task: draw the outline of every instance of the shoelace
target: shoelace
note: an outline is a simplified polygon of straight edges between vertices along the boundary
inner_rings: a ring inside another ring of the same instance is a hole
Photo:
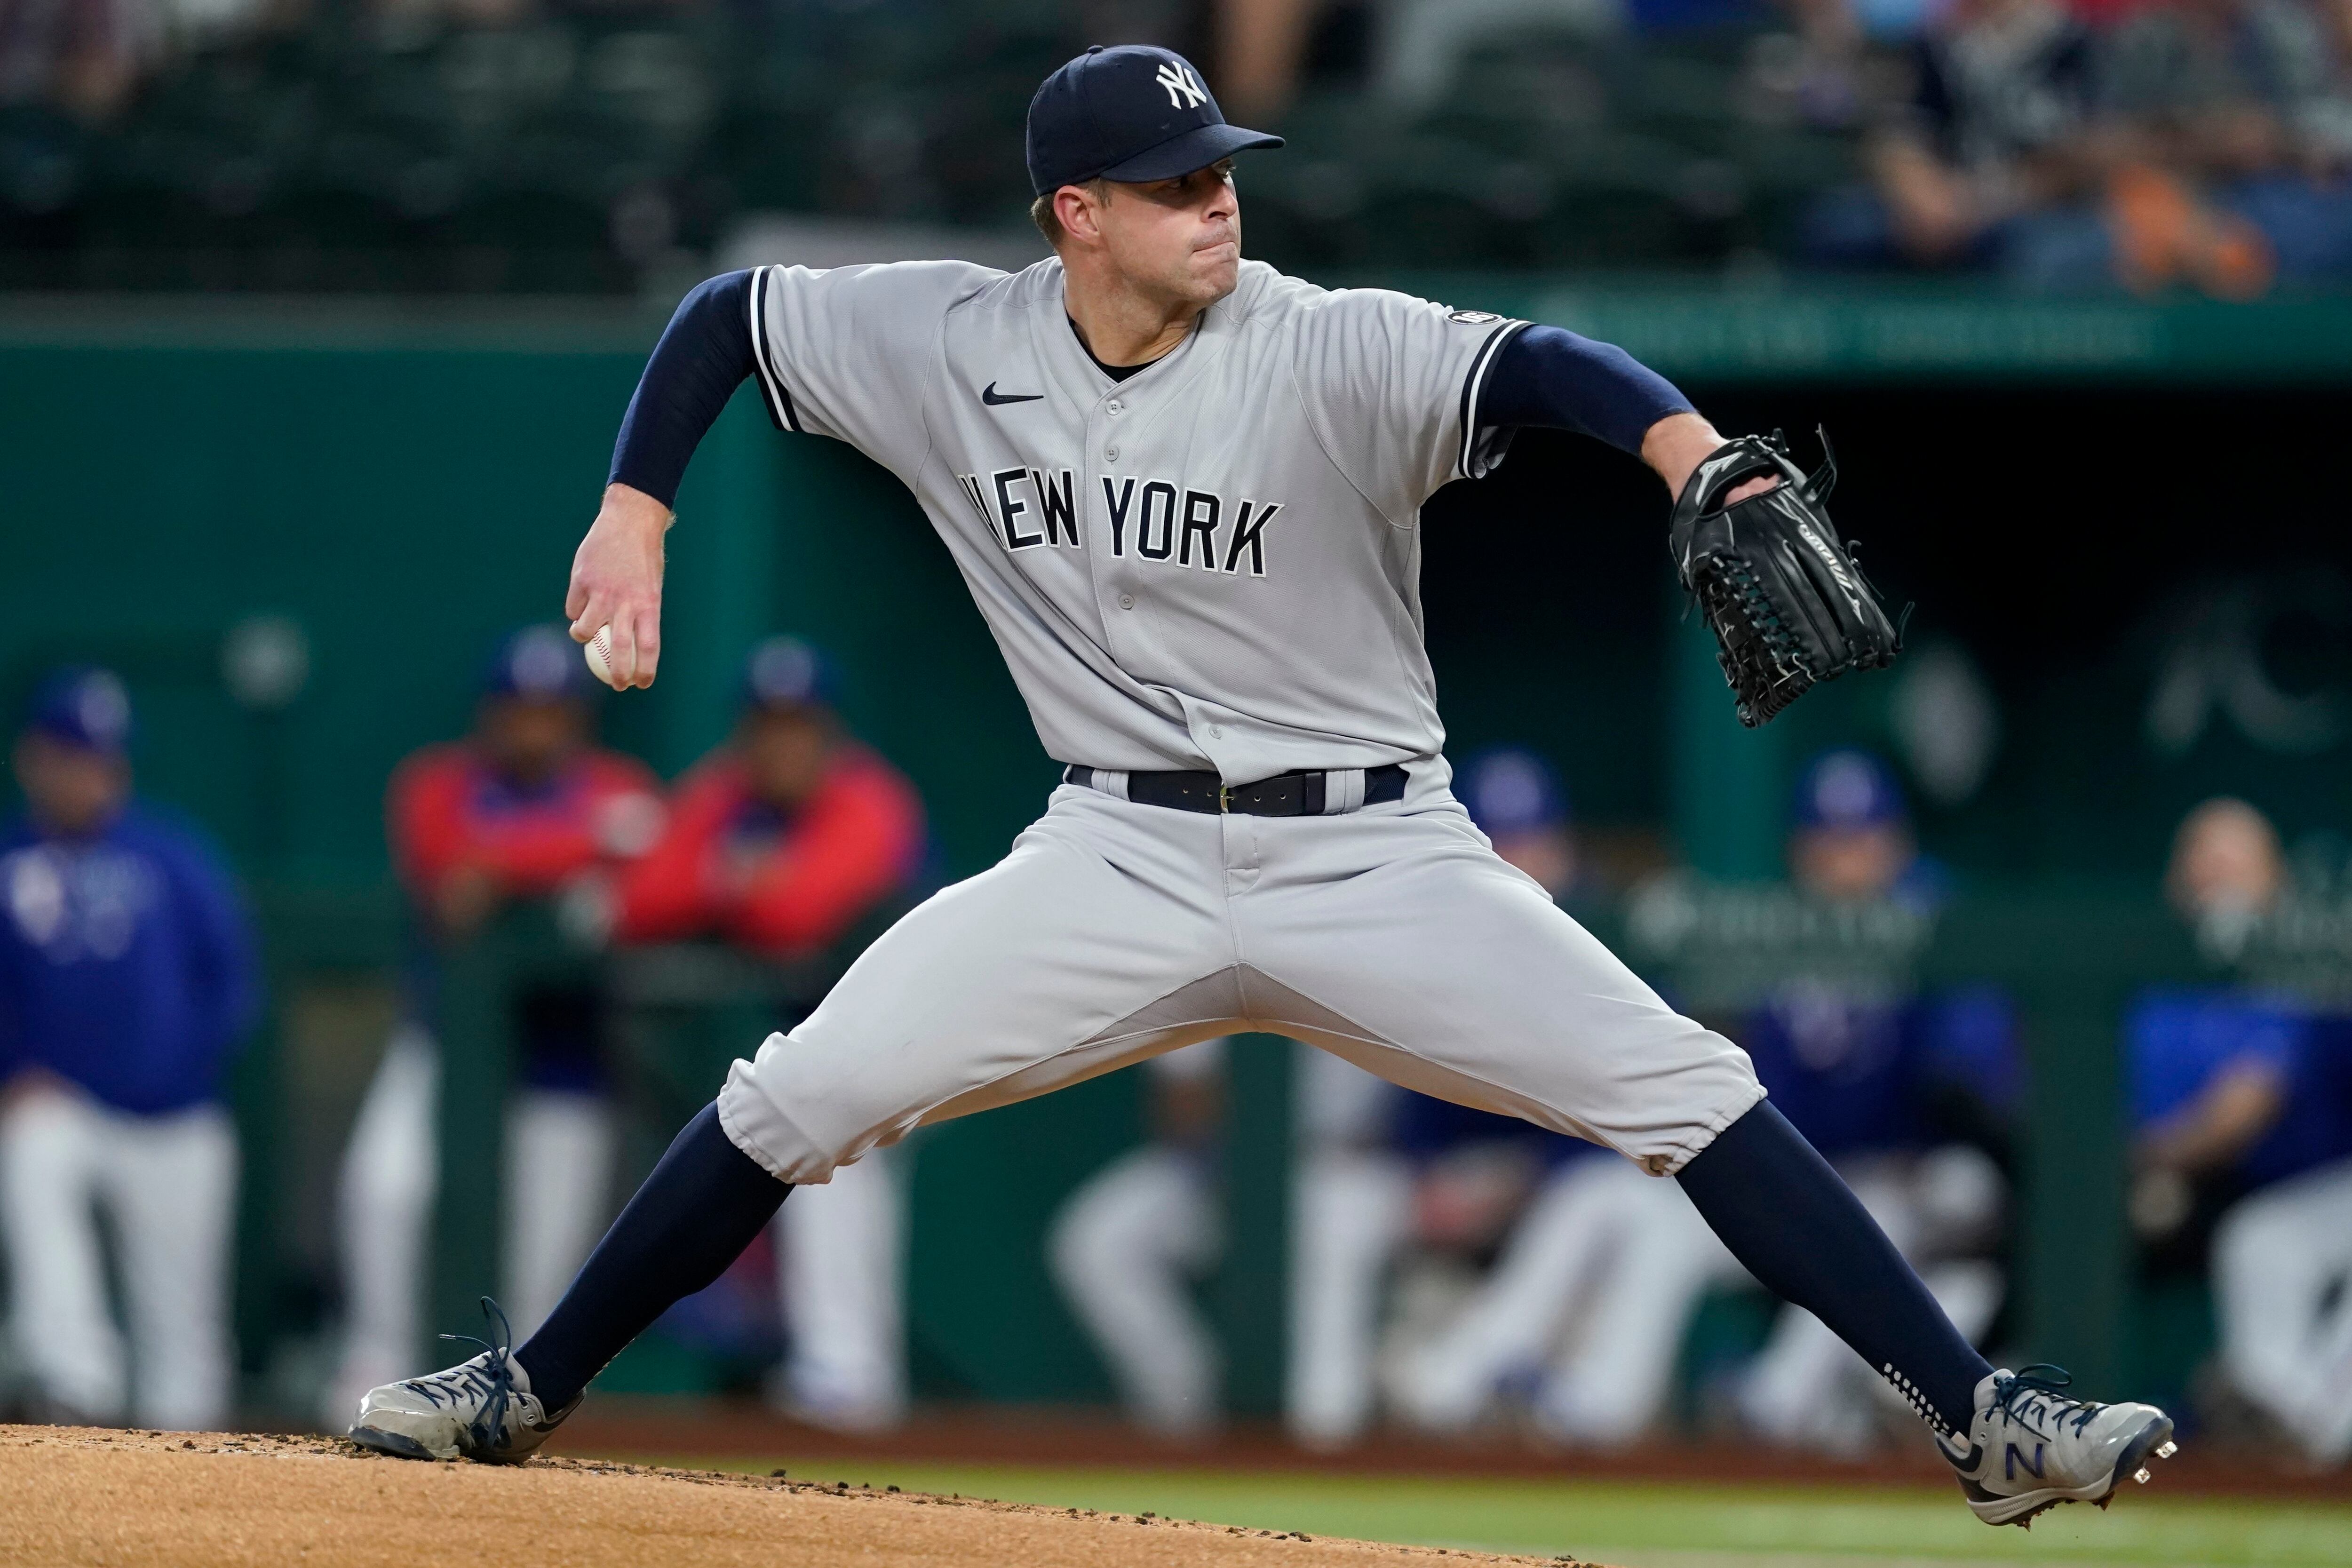
[[[479,1299],[485,1318],[493,1322],[498,1331],[495,1343],[468,1335],[444,1333],[437,1336],[444,1341],[478,1344],[488,1355],[484,1365],[478,1368],[469,1363],[453,1371],[464,1394],[484,1399],[482,1411],[467,1428],[478,1447],[485,1451],[493,1450],[503,1428],[503,1421],[513,1397],[513,1374],[510,1364],[510,1325],[506,1314],[493,1299],[486,1295]],[[439,1405],[439,1396],[425,1379],[411,1384]]]
[[[2011,1419],[2027,1425],[2032,1424],[2032,1405],[2038,1404],[2049,1414],[2053,1426],[2063,1426],[2070,1419],[2078,1436],[2102,1407],[2097,1404],[2071,1398],[2063,1393],[2072,1383],[2071,1373],[2053,1363],[2032,1363],[2009,1377],[1996,1380],[1991,1406],[2001,1411]],[[2025,1399],[2025,1408],[2020,1408],[2020,1399]]]

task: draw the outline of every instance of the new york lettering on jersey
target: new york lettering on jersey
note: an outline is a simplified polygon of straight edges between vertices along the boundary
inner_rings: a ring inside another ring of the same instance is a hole
[[[1444,742],[1420,632],[1418,518],[1428,493],[1492,459],[1467,426],[1485,365],[1520,324],[1381,291],[1327,291],[1245,262],[1236,293],[1211,308],[1177,350],[1120,381],[1093,362],[1066,319],[1058,260],[1013,275],[937,262],[835,270],[768,268],[751,290],[761,378],[778,424],[847,440],[890,468],[914,492],[965,574],[1055,758],[1106,768],[1213,768],[1235,783],[1308,767],[1373,766],[1436,754]]]
[[[1208,570],[1266,575],[1265,527],[1283,508],[1281,502],[1240,499],[1236,504],[1213,492],[1179,486],[1171,480],[1103,476],[1100,481],[1109,532],[1109,554]],[[1049,474],[1034,468],[1013,468],[984,476],[959,474],[956,479],[982,519],[1011,551],[1051,545],[1083,548],[1073,506],[1074,474],[1067,467]]]

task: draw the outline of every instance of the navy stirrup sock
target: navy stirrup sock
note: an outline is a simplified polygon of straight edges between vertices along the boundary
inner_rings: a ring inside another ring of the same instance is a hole
[[[1970,1428],[1978,1384],[1993,1370],[1950,1322],[1921,1279],[1826,1162],[1769,1100],[1758,1103],[1683,1167],[1677,1180],[1711,1228],[1756,1279],[1785,1300],[1811,1311],[1898,1389],[1932,1425],[1962,1436]]]
[[[563,1408],[622,1350],[675,1302],[713,1283],[772,1219],[791,1189],[738,1149],[720,1127],[715,1103],[703,1109],[679,1135],[607,1232],[547,1321],[514,1354],[528,1374],[531,1392],[551,1414]]]

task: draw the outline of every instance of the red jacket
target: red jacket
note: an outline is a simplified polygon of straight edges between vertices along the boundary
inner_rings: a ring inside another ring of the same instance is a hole
[[[924,852],[925,825],[919,799],[908,779],[876,754],[855,745],[842,748],[811,798],[787,817],[755,798],[735,754],[722,749],[680,781],[663,840],[623,878],[617,937],[645,943],[712,935],[779,958],[803,955],[830,946],[886,896],[905,887],[918,870]]]
[[[542,789],[522,790],[499,775],[467,743],[431,746],[410,756],[396,770],[388,791],[388,827],[395,869],[414,898],[429,900],[446,877],[464,867],[488,871],[507,897],[549,896],[583,870],[628,858],[657,837],[662,814],[658,780],[643,763],[605,750],[587,750]]]

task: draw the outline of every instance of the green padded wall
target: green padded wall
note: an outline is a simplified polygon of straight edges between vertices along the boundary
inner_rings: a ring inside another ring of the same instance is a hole
[[[597,497],[604,447],[634,379],[626,354],[348,349],[0,347],[0,484],[8,495],[0,663],[18,689],[35,661],[70,651],[121,663],[146,721],[138,755],[152,790],[196,812],[247,857],[268,841],[283,849],[277,875],[326,882],[374,881],[383,865],[379,809],[383,780],[402,752],[461,726],[486,643],[500,628],[558,610],[569,550]],[[286,716],[285,820],[264,826],[250,786],[257,736],[225,700],[218,676],[220,634],[237,618],[262,611],[293,616],[312,642],[311,686]]]

